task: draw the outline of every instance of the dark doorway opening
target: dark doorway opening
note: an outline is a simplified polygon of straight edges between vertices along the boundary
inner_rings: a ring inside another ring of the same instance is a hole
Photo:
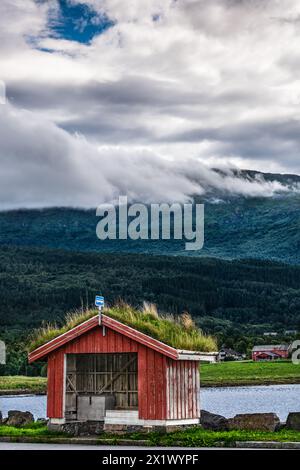
[[[99,354],[67,354],[65,394],[65,411],[67,420],[97,420],[104,419],[106,409],[137,409],[138,405],[138,380],[137,353],[103,353]]]

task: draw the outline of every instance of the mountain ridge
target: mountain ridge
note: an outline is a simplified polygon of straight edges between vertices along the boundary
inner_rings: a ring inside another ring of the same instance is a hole
[[[205,205],[205,235],[204,248],[197,252],[185,250],[185,240],[112,240],[100,241],[96,235],[96,227],[99,220],[95,210],[88,210],[65,208],[8,211],[0,213],[0,245],[57,248],[76,252],[135,253],[192,256],[209,256],[227,259],[234,259],[253,258],[279,261],[294,264],[300,264],[300,195],[292,195],[279,198],[241,198],[233,199],[219,203],[204,201]]]
[[[195,198],[195,203],[205,203],[205,239],[203,249],[197,252],[185,250],[185,240],[112,240],[100,241],[96,235],[96,226],[100,219],[96,215],[96,210],[64,207],[39,209],[18,209],[0,212],[0,245],[54,248],[78,252],[133,253],[192,256],[197,257],[208,256],[226,259],[236,259],[253,258],[278,261],[296,264],[300,264],[300,192],[291,190],[271,197],[244,197],[236,195],[232,196],[209,193]],[[279,175],[273,173],[265,174],[248,170],[241,170],[244,178],[262,178],[272,180]],[[300,175],[281,175],[284,185],[300,183]]]

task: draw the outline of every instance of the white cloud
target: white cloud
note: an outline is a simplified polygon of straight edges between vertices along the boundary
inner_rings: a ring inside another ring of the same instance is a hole
[[[194,158],[191,166],[200,178],[206,169],[194,160],[210,165],[232,163],[244,168],[270,169],[300,173],[299,151],[300,143],[299,122],[300,82],[297,77],[300,60],[299,40],[300,3],[293,0],[247,0],[165,0],[131,0],[90,0],[85,2],[114,21],[116,25],[94,39],[90,45],[50,37],[47,20],[49,2],[2,0],[0,6],[0,79],[5,80],[10,104],[0,107],[2,137],[0,155],[4,190],[1,195],[2,206],[8,205],[63,204],[90,205],[114,197],[126,181],[136,197],[161,198],[164,192],[177,199],[197,189],[186,177],[185,167],[189,158]],[[215,179],[215,187],[220,183],[229,190],[252,192],[272,193],[277,188],[255,183],[250,187],[207,173]],[[11,185],[11,178],[18,181],[17,188],[28,188],[22,195]],[[148,174],[152,166],[154,185],[150,184]],[[69,178],[61,177],[62,165]],[[57,0],[51,0],[51,6],[57,7]],[[10,138],[14,132],[18,134],[18,139]],[[71,0],[75,4],[84,0]]]
[[[9,104],[0,108],[1,169],[0,176],[0,209],[20,207],[69,206],[94,207],[103,202],[113,201],[120,195],[127,195],[130,200],[147,202],[182,201],[188,200],[190,195],[205,195],[212,189],[226,195],[237,194],[248,196],[271,196],[277,192],[286,192],[287,188],[276,182],[269,182],[262,180],[249,181],[242,176],[237,176],[227,169],[223,174],[216,173],[198,160],[185,158],[177,159],[168,159],[146,147],[132,148],[121,146],[96,146],[89,143],[82,137],[69,134],[41,116],[25,110],[17,110]]]

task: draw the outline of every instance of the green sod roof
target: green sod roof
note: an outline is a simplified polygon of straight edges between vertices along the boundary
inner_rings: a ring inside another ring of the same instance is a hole
[[[119,321],[147,335],[177,349],[181,349],[193,351],[210,352],[217,351],[217,345],[214,338],[203,333],[200,329],[196,327],[190,316],[186,313],[176,318],[169,315],[159,315],[154,305],[145,304],[142,310],[136,309],[124,303],[117,304],[119,305],[103,309],[103,314]],[[53,325],[47,325],[35,331],[32,337],[29,351],[32,351],[42,345],[77,326],[97,314],[97,310],[93,309],[82,312],[73,313],[66,316],[66,320],[64,325],[60,327]]]

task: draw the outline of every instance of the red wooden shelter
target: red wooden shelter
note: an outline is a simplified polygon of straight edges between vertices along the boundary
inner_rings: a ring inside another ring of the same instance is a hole
[[[214,360],[215,355],[175,349],[141,332],[105,315],[97,315],[45,344],[29,354],[29,362],[48,360],[48,376],[47,415],[51,423],[60,425],[71,422],[103,421],[104,428],[113,429],[113,425],[134,426],[160,426],[197,424],[200,417],[200,388],[199,363],[201,359]]]

